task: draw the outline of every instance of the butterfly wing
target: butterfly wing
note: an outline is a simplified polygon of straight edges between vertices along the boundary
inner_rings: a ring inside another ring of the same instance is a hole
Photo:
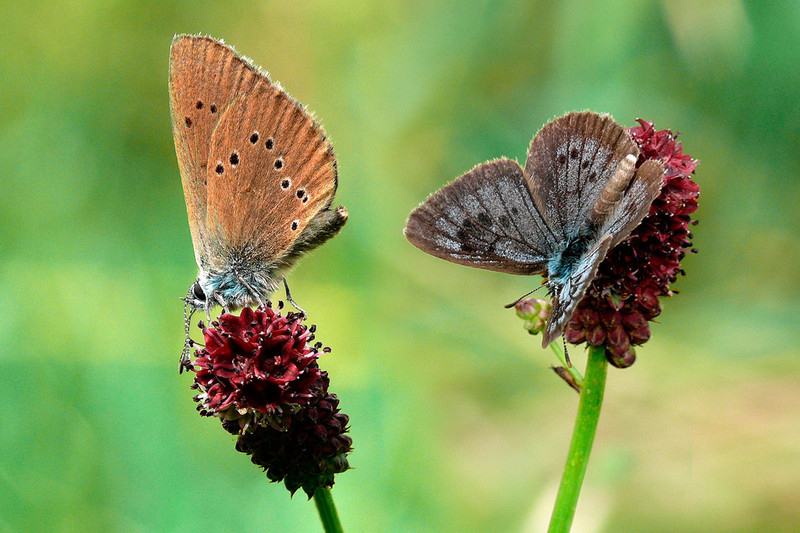
[[[179,34],[173,41],[170,56],[169,78],[170,106],[174,138],[196,258],[199,266],[208,258],[206,221],[207,207],[207,166],[212,134],[222,115],[221,111],[227,108],[235,97],[242,77],[246,77],[250,73],[240,71],[234,63],[220,61],[225,54],[221,53],[219,43],[209,38]],[[237,83],[228,83],[229,79],[237,79]]]
[[[629,134],[609,116],[586,111],[569,113],[545,125],[534,137],[529,148],[525,171],[525,178],[539,212],[544,214],[546,222],[561,239],[566,240],[576,236],[585,226],[591,210],[600,194],[623,160],[629,155],[638,156],[639,151]]]
[[[545,348],[562,334],[567,324],[596,274],[600,263],[605,257],[612,244],[612,236],[608,234],[598,241],[582,258],[563,285],[550,285],[553,307],[545,328],[542,345]]]
[[[185,173],[181,166],[188,206],[191,197],[190,220],[193,212],[204,214],[196,217],[198,238],[205,252],[201,267],[225,271],[233,260],[251,265],[271,265],[287,252],[315,216],[330,206],[337,187],[336,164],[332,148],[322,129],[305,109],[277,85],[272,83],[264,72],[236,54],[231,48],[211,38],[195,36],[180,36],[173,42],[172,77],[175,81],[173,123],[177,124],[175,137],[181,141],[179,160],[183,159],[190,172]],[[191,121],[191,126],[181,118],[185,114]],[[203,101],[203,106],[199,110],[196,103]],[[229,88],[223,92],[215,87]]]
[[[526,186],[521,167],[514,161],[502,158],[479,165],[433,194],[410,214],[404,232],[410,242],[428,254],[459,264],[513,274],[532,274],[544,272],[547,258],[555,246],[555,239],[539,213]]]

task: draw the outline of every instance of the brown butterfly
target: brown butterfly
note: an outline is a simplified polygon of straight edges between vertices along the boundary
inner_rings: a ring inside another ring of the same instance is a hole
[[[410,214],[404,233],[411,243],[427,253],[455,263],[502,272],[527,275],[546,274],[548,288],[553,298],[553,309],[545,329],[543,344],[544,348],[561,334],[609,250],[624,240],[648,213],[652,202],[659,195],[665,170],[661,161],[648,160],[635,170],[639,151],[631,136],[609,116],[586,111],[569,113],[546,124],[532,139],[524,170],[517,162],[502,158],[481,164],[433,194]]]
[[[284,279],[284,274],[302,254],[315,248],[336,234],[347,221],[348,213],[343,207],[330,209],[337,186],[337,168],[333,150],[321,127],[300,103],[294,100],[262,70],[221,42],[205,36],[178,35],[172,42],[169,73],[170,105],[174,137],[199,275],[184,300],[194,309],[209,309],[218,303],[225,309],[262,304]],[[292,300],[286,285],[287,299]]]

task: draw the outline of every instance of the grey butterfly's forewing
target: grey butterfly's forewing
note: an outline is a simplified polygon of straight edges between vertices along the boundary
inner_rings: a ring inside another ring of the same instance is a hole
[[[533,202],[524,180],[522,169],[516,162],[503,158],[477,166],[431,196],[410,214],[404,233],[411,243],[427,253],[455,263],[502,272],[518,274],[542,273],[556,242]]]
[[[611,249],[624,240],[649,212],[651,203],[659,194],[663,182],[664,166],[660,161],[648,160],[634,173],[635,159],[630,154],[620,164],[617,170],[607,183],[591,212],[588,224],[597,231],[598,242],[580,258],[574,270],[563,284],[551,284],[553,295],[553,310],[545,331],[543,346],[547,346],[553,340],[562,334],[575,309],[595,277],[600,263]]]
[[[545,347],[562,334],[573,313],[594,279],[600,264],[610,250],[625,239],[641,222],[649,212],[652,202],[659,194],[663,183],[664,167],[660,161],[648,160],[634,174],[622,196],[618,200],[608,216],[603,220],[594,220],[590,222],[598,226],[600,238],[597,244],[582,256],[575,269],[563,285],[550,285],[553,296],[553,308],[545,330],[542,347]]]
[[[586,253],[563,285],[550,286],[553,298],[551,314],[547,322],[542,344],[545,348],[563,333],[566,326],[597,272],[599,265],[605,257],[611,246],[612,236],[607,233]]]
[[[550,227],[564,240],[574,237],[585,228],[589,214],[601,192],[616,170],[620,162],[628,155],[638,156],[638,149],[628,133],[608,115],[602,115],[591,112],[571,112],[545,125],[534,137],[529,148],[525,171],[525,177],[536,205]]]

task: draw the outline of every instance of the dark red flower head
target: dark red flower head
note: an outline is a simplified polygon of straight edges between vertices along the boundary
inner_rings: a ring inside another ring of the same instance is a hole
[[[193,363],[196,374],[194,387],[201,391],[196,398],[199,403],[198,410],[207,415],[230,419],[251,418],[247,416],[277,420],[284,411],[290,411],[308,403],[314,397],[310,390],[321,375],[317,362],[319,346],[313,347],[308,344],[313,338],[313,330],[303,325],[301,316],[291,313],[283,317],[268,306],[256,309],[244,308],[239,316],[223,313],[211,328],[203,327],[205,347],[196,353],[197,358]]]
[[[334,474],[347,470],[349,466],[346,456],[351,450],[352,441],[347,434],[349,418],[338,410],[338,397],[328,391],[329,381],[327,373],[320,370],[317,361],[319,354],[331,351],[318,342],[313,345],[315,326],[308,328],[303,324],[303,316],[292,313],[283,316],[268,305],[256,309],[244,308],[239,316],[224,313],[209,329],[201,324],[206,345],[195,353],[196,357],[191,366],[196,375],[193,388],[201,391],[195,397],[201,415],[219,417],[225,430],[238,435],[237,450],[250,455],[253,462],[263,468],[271,481],[283,481],[292,494],[301,486],[310,498],[317,488],[332,486]]]
[[[329,379],[326,372],[322,372],[321,378],[313,385],[313,400],[302,409],[287,416],[286,422],[287,430],[281,430],[269,425],[258,426],[242,434],[238,430],[238,426],[230,421],[223,425],[232,433],[239,434],[236,446],[237,450],[250,455],[253,463],[263,468],[268,478],[274,482],[284,481],[287,488],[292,494],[301,487],[310,499],[318,487],[331,487],[334,483],[334,475],[350,469],[347,455],[352,449],[352,439],[344,433],[348,430],[349,417],[339,411],[337,396],[328,392]]]
[[[609,362],[618,367],[629,367],[635,360],[634,345],[640,345],[650,338],[649,322],[661,313],[659,297],[672,295],[669,285],[682,273],[681,261],[688,251],[692,251],[690,224],[697,224],[689,216],[696,210],[700,187],[690,177],[699,162],[682,152],[682,147],[670,130],[655,131],[653,123],[638,118],[639,126],[627,129],[641,151],[637,167],[650,158],[664,162],[666,171],[660,196],[653,202],[649,214],[627,239],[611,250],[600,266],[596,277],[575,312],[565,331],[567,341],[574,344],[585,342],[597,346],[605,346]]]

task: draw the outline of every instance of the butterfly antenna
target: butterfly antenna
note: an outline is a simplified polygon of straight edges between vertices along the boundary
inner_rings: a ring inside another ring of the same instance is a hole
[[[307,313],[292,299],[288,284],[285,277],[283,279],[285,290],[286,296],[286,300],[294,307],[299,311],[303,318],[307,317]]]
[[[562,333],[562,339],[564,350],[565,359],[567,366],[571,368],[572,366],[569,356],[566,340],[564,335]]]
[[[179,373],[182,373],[184,369],[191,369],[190,358],[191,349],[194,343],[190,336],[190,328],[193,315],[196,309],[190,306],[189,302],[192,291],[191,287],[184,300],[185,340],[180,360]]]
[[[522,300],[540,289],[546,285],[542,285],[523,295],[513,302],[504,306],[504,308],[511,308],[513,307]]]

